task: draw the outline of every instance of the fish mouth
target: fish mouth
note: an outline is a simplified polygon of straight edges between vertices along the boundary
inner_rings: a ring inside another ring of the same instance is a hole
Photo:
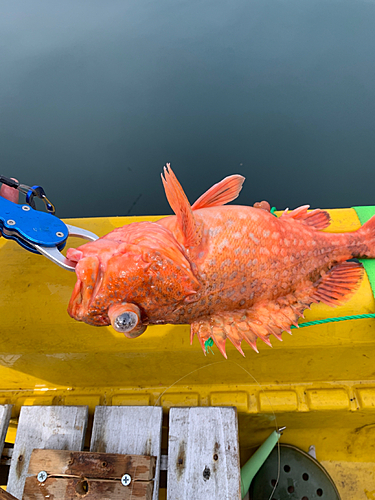
[[[107,314],[103,314],[103,311],[92,302],[100,285],[102,280],[100,269],[100,262],[97,256],[90,256],[77,259],[76,271],[77,279],[68,307],[68,312],[71,317],[78,321],[82,321],[88,324],[99,326],[106,326],[111,324]]]

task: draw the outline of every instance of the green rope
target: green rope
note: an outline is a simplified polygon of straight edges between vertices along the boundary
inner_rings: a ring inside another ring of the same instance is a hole
[[[297,327],[293,325],[294,326],[291,326],[292,329],[306,327],[323,324],[326,323],[338,322],[350,320],[363,319],[368,319],[375,318],[375,313],[371,313],[367,314],[356,315],[340,317],[329,318],[318,320],[307,322],[301,324]]]
[[[354,315],[350,316],[338,317],[328,318],[306,322],[301,324],[297,327],[292,324],[291,329],[301,328],[329,323],[361,319],[370,319],[375,318],[375,313],[370,313],[368,314]],[[214,354],[211,348],[214,343],[213,339],[210,337],[205,343],[205,350],[207,354],[209,348],[213,355]]]

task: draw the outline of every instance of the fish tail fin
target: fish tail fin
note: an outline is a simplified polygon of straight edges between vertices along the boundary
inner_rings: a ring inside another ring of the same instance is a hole
[[[359,246],[358,250],[358,254],[354,257],[375,258],[375,214],[358,230],[356,232],[361,238],[362,245]]]

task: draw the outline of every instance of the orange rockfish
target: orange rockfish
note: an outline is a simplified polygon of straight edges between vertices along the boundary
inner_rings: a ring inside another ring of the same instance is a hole
[[[244,178],[238,175],[228,177],[208,190],[191,206],[175,175],[167,164],[162,178],[167,198],[175,214],[154,222],[133,223],[117,229],[97,240],[68,251],[67,257],[76,262],[77,282],[70,301],[68,312],[74,318],[92,325],[111,325],[130,338],[137,337],[151,324],[191,324],[191,342],[196,333],[204,350],[205,341],[211,337],[224,356],[226,339],[230,340],[242,355],[241,343],[243,339],[256,350],[257,337],[269,344],[271,335],[281,340],[281,332],[290,330],[312,303],[323,302],[332,306],[344,303],[358,287],[363,275],[363,269],[360,263],[346,261],[355,257],[375,257],[375,217],[355,232],[338,234],[319,231],[329,226],[330,218],[327,212],[319,209],[308,212],[308,206],[300,207],[290,212],[286,211],[278,218],[269,212],[269,203],[263,202],[254,206],[223,206],[238,197]]]

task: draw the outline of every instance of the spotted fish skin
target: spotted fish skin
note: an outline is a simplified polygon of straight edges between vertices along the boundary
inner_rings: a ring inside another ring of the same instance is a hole
[[[308,211],[308,206],[300,207],[277,218],[270,213],[268,204],[263,202],[255,207],[223,205],[237,197],[244,179],[240,176],[231,176],[214,186],[191,206],[171,169],[168,165],[164,172],[163,182],[168,200],[176,215],[164,218],[156,222],[133,223],[115,230],[96,241],[68,251],[68,257],[78,262],[76,269],[78,279],[68,310],[73,318],[95,325],[110,325],[108,311],[117,304],[135,305],[139,308],[141,325],[158,324],[192,324],[191,339],[197,334],[201,346],[210,336],[225,357],[225,343],[228,338],[243,355],[241,343],[244,339],[255,351],[258,337],[269,345],[271,335],[281,340],[281,333],[297,323],[304,310],[312,304],[320,301],[334,306],[344,303],[355,292],[363,276],[361,264],[346,261],[354,257],[375,257],[375,219],[370,221],[357,231],[350,233],[330,233],[320,231],[329,225],[329,214],[323,210]]]
[[[194,302],[187,308],[182,306],[174,311],[167,321],[174,323],[179,315],[182,323],[189,323],[194,319],[223,310],[247,309],[257,301],[268,301],[291,292],[304,280],[315,281],[336,262],[340,262],[352,258],[359,240],[351,234],[334,234],[319,232],[291,219],[278,219],[268,212],[250,207],[230,206],[198,210],[193,216],[204,226],[203,237],[200,246],[189,251],[189,259],[194,263],[197,277],[201,285]],[[174,231],[175,219],[163,219],[158,223]]]

